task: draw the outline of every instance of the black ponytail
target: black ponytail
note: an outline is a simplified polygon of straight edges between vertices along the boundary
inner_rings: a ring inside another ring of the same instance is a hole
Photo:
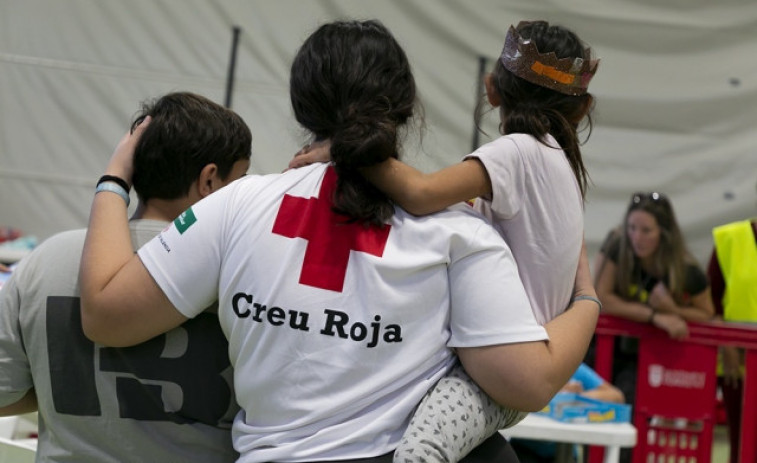
[[[388,30],[379,21],[339,21],[322,26],[305,41],[292,64],[290,82],[290,95],[296,119],[319,139],[331,138],[331,155],[338,177],[333,204],[335,210],[357,221],[374,224],[383,224],[394,214],[393,204],[386,196],[362,177],[358,169],[379,163],[391,157],[397,157],[399,142],[398,132],[413,116],[416,99],[415,83],[405,53]]]

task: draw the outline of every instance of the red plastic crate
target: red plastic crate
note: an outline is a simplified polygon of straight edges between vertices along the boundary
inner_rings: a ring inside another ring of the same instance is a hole
[[[757,463],[757,323],[738,323],[717,321],[705,322],[689,322],[689,337],[679,341],[670,339],[665,332],[645,323],[638,323],[603,314],[599,318],[596,330],[596,348],[595,368],[600,375],[607,378],[611,377],[613,358],[613,343],[615,336],[627,336],[638,338],[641,346],[650,346],[654,354],[662,355],[665,362],[672,360],[665,356],[666,351],[675,363],[680,359],[689,359],[693,362],[692,371],[709,371],[713,364],[719,346],[729,345],[745,349],[745,369],[738,463]],[[633,448],[634,462],[681,463],[708,462],[711,456],[713,422],[716,416],[717,402],[714,383],[706,382],[700,390],[697,386],[702,381],[689,379],[688,386],[662,398],[655,396],[637,398],[638,417],[646,416],[645,421],[633,421],[639,432],[637,447]],[[686,435],[687,447],[669,445],[671,438],[665,433],[665,446],[661,445],[659,431],[667,432],[671,417],[685,419],[694,425],[692,429],[685,427],[677,430],[675,442],[681,443],[681,432]],[[602,460],[602,448],[593,446],[589,449],[589,461],[593,463]],[[648,362],[644,371],[640,364],[638,372],[639,382],[648,381]],[[650,460],[640,459],[636,456],[643,453]],[[694,448],[690,443],[692,435],[696,436]],[[687,375],[679,375],[676,381],[680,382]],[[650,438],[649,430],[655,431],[654,438]],[[673,451],[661,449],[665,447],[674,447]],[[655,416],[661,420],[652,421]],[[647,344],[655,341],[660,344]],[[701,394],[693,393],[697,389]]]
[[[634,424],[637,428],[639,438],[634,453],[633,463],[709,463],[711,459],[713,431],[716,414],[716,377],[717,347],[677,342],[662,338],[648,338],[641,341],[639,347],[639,359]]]
[[[691,421],[680,418],[666,418],[655,416],[648,421],[645,430],[639,429],[641,440],[638,442],[634,460],[649,463],[696,463],[710,460],[711,440],[709,447],[706,443],[707,435],[704,431],[704,421]]]

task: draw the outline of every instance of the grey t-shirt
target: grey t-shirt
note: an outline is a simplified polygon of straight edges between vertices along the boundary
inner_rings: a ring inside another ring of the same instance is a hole
[[[124,348],[107,348],[89,341],[82,332],[79,304],[78,271],[86,230],[74,230],[55,235],[44,242],[20,263],[0,293],[0,406],[12,404],[35,386],[39,405],[39,432],[38,461],[73,462],[212,462],[235,461],[237,454],[232,447],[230,431],[232,418],[238,410],[234,397],[227,342],[221,330],[215,313],[206,312],[173,330],[134,347]],[[135,250],[166,226],[166,222],[135,220],[129,223]]]

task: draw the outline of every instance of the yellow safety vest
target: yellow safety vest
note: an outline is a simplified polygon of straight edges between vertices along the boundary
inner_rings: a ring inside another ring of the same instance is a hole
[[[724,319],[728,321],[741,322],[757,322],[757,248],[751,222],[746,220],[720,226],[713,229],[713,236],[720,268],[726,284],[725,292],[723,299]]]

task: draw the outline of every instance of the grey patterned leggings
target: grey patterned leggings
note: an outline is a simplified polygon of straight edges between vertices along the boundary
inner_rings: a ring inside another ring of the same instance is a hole
[[[525,417],[527,413],[504,408],[495,403],[473,381],[458,363],[446,377],[442,378],[424,398],[415,413],[393,458],[393,463],[456,463],[476,447],[499,430],[515,425]]]

